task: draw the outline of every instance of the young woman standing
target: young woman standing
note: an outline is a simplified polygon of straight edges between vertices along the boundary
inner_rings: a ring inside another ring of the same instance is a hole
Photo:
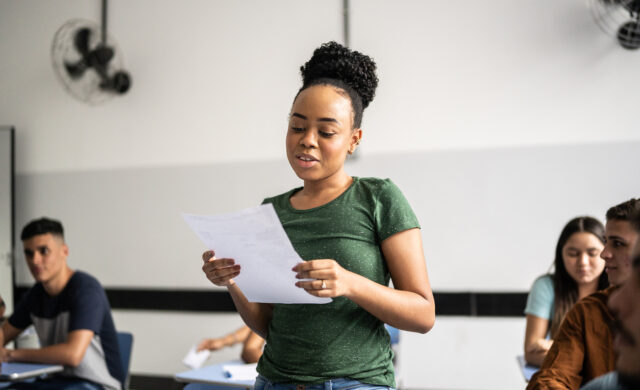
[[[363,111],[373,98],[378,81],[373,60],[367,56],[330,41],[316,49],[311,59],[301,68],[303,83],[292,105],[286,139],[286,154],[292,169],[305,185],[274,197],[265,199],[264,203],[272,203],[294,247],[304,261],[291,270],[302,280],[295,285],[316,296],[333,298],[333,302],[322,305],[250,304],[233,280],[242,270],[231,258],[216,259],[213,251],[205,252],[203,271],[214,284],[227,287],[242,318],[257,333],[268,340],[259,363],[256,390],[267,388],[290,389],[302,385],[307,389],[324,389],[329,382],[333,389],[361,387],[395,388],[391,347],[384,323],[400,329],[425,333],[431,329],[435,320],[435,307],[427,273],[418,221],[400,190],[388,179],[352,177],[346,173],[344,165],[347,156],[355,151],[363,136],[361,125]],[[391,278],[394,288],[387,287]]]

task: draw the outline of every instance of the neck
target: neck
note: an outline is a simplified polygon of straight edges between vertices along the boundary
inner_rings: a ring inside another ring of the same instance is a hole
[[[340,194],[349,187],[353,180],[346,172],[342,171],[341,172],[328,178],[317,181],[305,181],[303,189],[301,192],[306,196],[311,198],[318,197],[323,197],[337,193]]]
[[[578,300],[579,300],[597,291],[597,290],[599,279],[596,279],[596,280],[588,284],[580,285],[578,287]]]
[[[75,272],[67,266],[65,266],[60,273],[60,274],[50,280],[43,282],[43,287],[47,294],[51,296],[55,296],[59,294],[64,288],[73,274]]]

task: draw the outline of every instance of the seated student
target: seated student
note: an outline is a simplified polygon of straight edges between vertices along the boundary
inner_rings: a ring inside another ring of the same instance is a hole
[[[605,267],[611,287],[597,292],[577,302],[567,314],[540,369],[531,379],[528,385],[527,390],[546,389],[577,389],[585,383],[614,369],[615,358],[613,349],[611,324],[614,318],[607,305],[607,301],[612,292],[631,276],[631,254],[640,234],[636,226],[631,224],[633,216],[640,212],[640,199],[633,199],[608,209],[605,233],[606,243],[601,255],[606,263]]]
[[[540,277],[535,281],[528,297],[525,313],[527,318],[524,349],[526,361],[531,365],[540,366],[550,347],[562,321],[569,310],[578,300],[608,286],[608,279],[604,270],[605,262],[599,257],[604,245],[604,226],[597,219],[589,217],[577,217],[568,222],[563,229],[558,240],[555,252],[554,266],[555,270],[554,274],[547,274]]]
[[[197,347],[197,351],[201,351],[206,349],[213,351],[232,346],[241,342],[243,343],[243,347],[241,355],[242,360],[246,363],[257,363],[259,359],[262,355],[264,343],[264,339],[251,330],[246,325],[239,328],[233,332],[223,337],[217,338],[210,338],[202,340]]]
[[[631,277],[615,292],[609,298],[608,305],[615,318],[615,327],[614,349],[616,353],[616,370],[595,379],[584,386],[582,390],[627,390],[640,389],[640,242],[638,242],[635,249],[632,264],[633,269]],[[635,219],[636,229],[640,231],[640,214]]]
[[[37,380],[32,383],[15,383],[10,386],[14,389],[97,389],[120,390],[125,379],[121,364],[115,328],[106,294],[97,280],[86,273],[72,270],[67,264],[68,248],[64,241],[63,228],[60,222],[42,217],[26,225],[21,234],[26,262],[36,283],[24,296],[12,315],[2,325],[0,332],[0,360],[43,363],[64,365],[64,372],[50,378]],[[42,347],[38,349],[4,349],[5,345],[31,324],[35,327]]]

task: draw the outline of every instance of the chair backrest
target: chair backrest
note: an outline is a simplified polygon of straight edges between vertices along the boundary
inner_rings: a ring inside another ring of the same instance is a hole
[[[398,329],[387,324],[385,324],[385,327],[390,336],[391,341],[391,345],[394,346],[398,344],[399,342],[400,335],[400,331]]]
[[[118,343],[120,352],[121,360],[122,367],[125,375],[125,389],[127,389],[129,380],[129,372],[132,349],[133,341],[133,335],[128,332],[117,332]]]

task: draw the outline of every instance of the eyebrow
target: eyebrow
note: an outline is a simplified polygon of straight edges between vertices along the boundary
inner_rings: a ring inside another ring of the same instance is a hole
[[[624,237],[613,235],[609,236],[607,236],[606,239],[609,240],[614,240],[612,239],[619,240],[625,242],[627,241],[623,238]]]
[[[47,245],[43,245],[35,248],[35,251],[41,251],[48,248]],[[24,252],[27,253],[34,253],[34,250],[28,249],[24,249]]]
[[[568,248],[567,246],[567,250],[575,250],[579,251],[583,250],[577,247],[569,246]],[[594,247],[589,247],[584,250],[588,251],[597,250],[600,248]]]
[[[326,117],[317,118],[319,122],[330,122],[340,124],[340,122],[334,118]],[[297,113],[292,113],[291,116],[293,117],[297,117],[305,120],[309,119],[307,117],[301,114]]]

